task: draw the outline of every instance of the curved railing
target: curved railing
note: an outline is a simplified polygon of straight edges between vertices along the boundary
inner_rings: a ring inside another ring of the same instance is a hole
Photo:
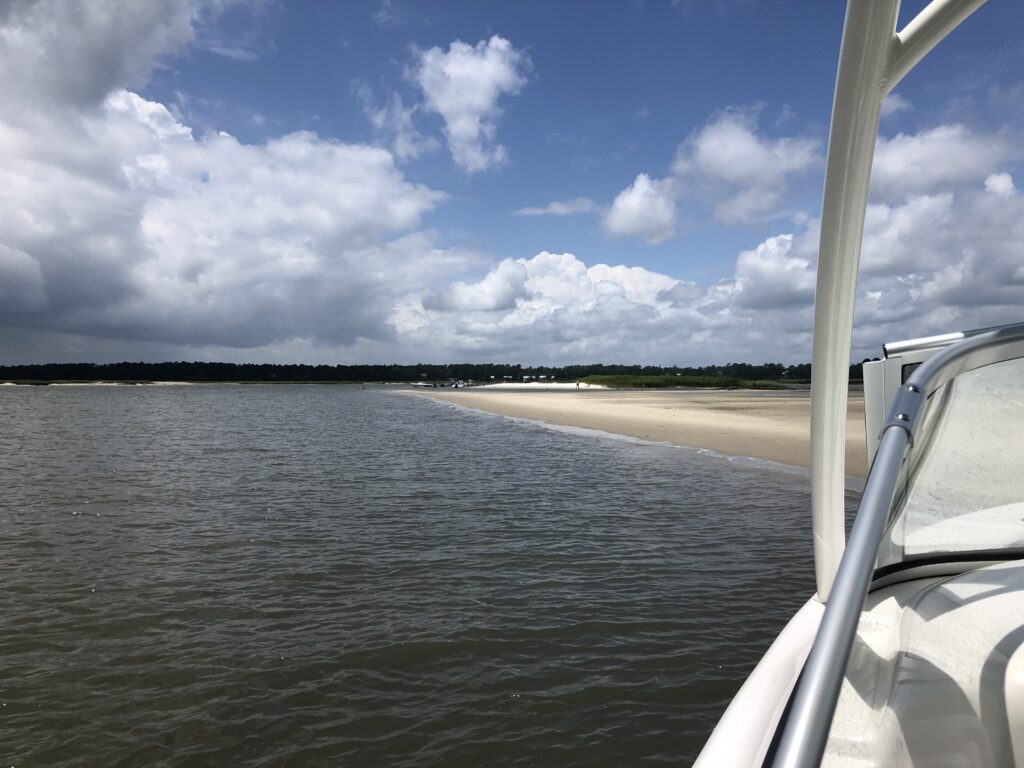
[[[857,626],[874,571],[878,551],[890,514],[906,451],[913,442],[919,414],[930,396],[960,374],[988,365],[1024,357],[1024,328],[1023,324],[1003,327],[967,338],[946,348],[918,367],[896,397],[883,431],[846,549],[834,581],[823,618],[797,687],[773,763],[778,768],[813,768],[819,765],[824,752]]]

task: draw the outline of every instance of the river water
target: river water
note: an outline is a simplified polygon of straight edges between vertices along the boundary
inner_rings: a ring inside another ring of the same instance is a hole
[[[307,385],[201,385],[165,387],[0,387],[0,596],[0,766],[141,765],[366,766],[555,766],[688,765],[732,696],[772,639],[813,588],[806,477],[744,465],[685,449],[548,429],[381,389]]]

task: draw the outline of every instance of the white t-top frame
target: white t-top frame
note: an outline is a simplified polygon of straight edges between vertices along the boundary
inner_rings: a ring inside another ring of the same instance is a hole
[[[848,397],[848,381],[857,278],[869,182],[882,100],[934,46],[986,0],[934,0],[900,31],[896,31],[900,0],[849,0],[846,14],[830,131],[818,261],[812,361],[811,430],[812,511],[817,597],[827,601],[845,545],[844,514],[846,412]]]

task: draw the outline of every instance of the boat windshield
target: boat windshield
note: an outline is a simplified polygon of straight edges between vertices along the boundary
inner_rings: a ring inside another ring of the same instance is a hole
[[[896,490],[890,521],[879,552],[878,567],[947,554],[1024,548],[1024,477],[1019,450],[1024,429],[1024,357],[991,364],[958,375],[936,390],[928,399],[919,418],[913,445],[908,449]]]

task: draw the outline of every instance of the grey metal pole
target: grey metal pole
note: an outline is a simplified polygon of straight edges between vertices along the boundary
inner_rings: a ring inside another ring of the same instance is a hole
[[[835,579],[823,619],[806,663],[773,765],[777,768],[817,768],[823,756],[854,636],[874,569],[878,547],[881,540],[909,436],[907,431],[892,424],[883,435],[841,565]]]

